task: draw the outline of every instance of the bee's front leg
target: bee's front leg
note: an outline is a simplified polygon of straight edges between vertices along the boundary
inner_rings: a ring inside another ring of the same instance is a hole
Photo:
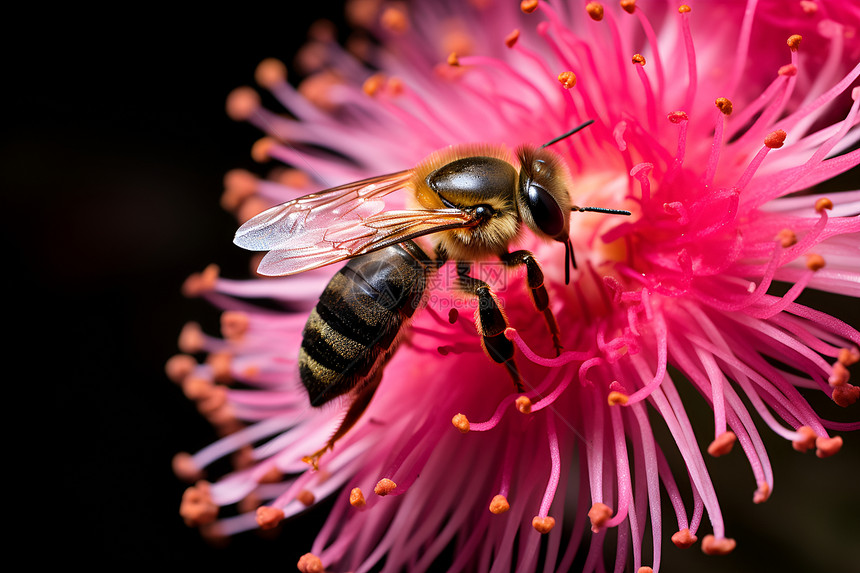
[[[463,292],[477,297],[479,306],[478,321],[478,328],[482,336],[482,346],[487,354],[493,361],[505,365],[512,378],[518,392],[524,392],[521,377],[514,358],[514,345],[504,334],[508,324],[489,285],[483,281],[469,276],[469,265],[461,263],[457,265],[458,279],[458,289]]]
[[[563,350],[560,339],[560,333],[557,322],[549,305],[549,299],[547,291],[544,285],[544,277],[541,267],[531,252],[526,250],[519,250],[513,252],[500,255],[502,262],[509,266],[516,266],[525,265],[527,281],[532,300],[536,309],[543,314],[553,341],[557,357]]]

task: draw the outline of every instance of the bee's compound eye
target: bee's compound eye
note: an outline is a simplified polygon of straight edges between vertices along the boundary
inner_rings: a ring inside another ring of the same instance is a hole
[[[561,208],[551,194],[535,183],[531,183],[528,188],[527,197],[527,203],[529,210],[536,225],[542,232],[551,237],[556,237],[564,228],[565,220]]]

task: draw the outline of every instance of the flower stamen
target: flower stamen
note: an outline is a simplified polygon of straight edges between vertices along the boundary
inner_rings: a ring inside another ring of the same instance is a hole
[[[692,534],[689,529],[685,528],[685,529],[680,530],[671,536],[671,541],[678,547],[683,549],[688,548],[694,544],[698,540],[697,536]]]
[[[697,90],[697,80],[698,76],[696,66],[696,57],[689,20],[690,7],[686,5],[680,5],[679,12],[681,21],[684,43],[688,66],[688,79],[687,92],[685,100],[684,109],[689,110],[693,108],[693,104]]]
[[[597,533],[605,526],[612,516],[612,509],[601,501],[593,504],[588,512],[588,516],[591,522],[591,528],[592,532]]]
[[[601,21],[604,17],[604,9],[603,5],[599,2],[595,1],[590,1],[586,6],[586,11],[591,18],[595,21]]]
[[[455,428],[457,428],[461,433],[465,434],[470,431],[470,425],[469,421],[465,415],[458,413],[453,417],[452,422]]]
[[[543,534],[547,534],[554,528],[555,524],[555,519],[550,516],[540,517],[542,516],[535,516],[532,521],[532,525],[539,533]]]
[[[397,486],[397,484],[388,478],[384,478],[379,480],[374,488],[374,493],[379,496],[385,496],[393,492]]]
[[[264,530],[268,530],[273,529],[278,526],[281,521],[285,518],[285,513],[280,509],[268,506],[262,506],[256,509],[256,521],[259,527]]]
[[[523,414],[530,414],[532,411],[532,403],[530,399],[526,396],[518,396],[515,402],[516,409]]]
[[[510,509],[510,505],[507,499],[504,495],[498,494],[493,497],[490,503],[489,507],[489,511],[495,515],[499,515],[506,512]]]
[[[366,500],[361,489],[359,487],[355,487],[350,491],[349,500],[350,505],[356,508],[362,508],[366,506]]]
[[[324,573],[325,569],[320,558],[310,553],[308,553],[301,556],[297,564],[297,567],[300,573]]]
[[[717,538],[713,535],[708,534],[703,538],[702,547],[703,552],[708,555],[725,555],[733,551],[736,546],[736,540],[729,538]]]
[[[520,4],[520,9],[521,7],[522,12],[529,14],[533,12],[538,8],[539,2],[538,0],[522,0]]]
[[[768,500],[771,494],[771,489],[770,485],[766,482],[760,482],[757,489],[754,494],[753,499],[753,503],[758,504],[763,503]]]

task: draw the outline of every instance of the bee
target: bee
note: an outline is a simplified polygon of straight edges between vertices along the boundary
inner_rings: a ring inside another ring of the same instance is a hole
[[[246,221],[237,231],[234,242],[247,250],[266,251],[257,272],[271,276],[291,275],[342,261],[348,261],[330,281],[306,323],[298,359],[300,377],[313,407],[319,407],[347,393],[352,401],[338,429],[320,450],[304,459],[316,469],[319,458],[347,433],[366,409],[381,380],[383,369],[424,297],[429,278],[447,261],[455,261],[457,272],[456,290],[478,299],[477,325],[482,347],[491,360],[505,366],[518,392],[524,391],[514,356],[514,344],[503,335],[508,323],[489,284],[470,275],[472,262],[495,257],[510,267],[526,267],[526,281],[535,309],[543,315],[558,355],[562,349],[558,325],[550,306],[541,266],[529,250],[508,250],[525,224],[536,236],[565,244],[565,282],[569,282],[570,265],[576,266],[569,233],[571,211],[592,211],[630,215],[628,211],[576,206],[570,201],[571,177],[561,158],[546,147],[591,124],[591,120],[540,147],[522,145],[513,152],[503,145],[457,145],[433,153],[413,168],[320,191],[271,208]],[[409,210],[386,209],[386,198],[393,193],[405,193]],[[434,245],[432,257],[415,240],[426,235]]]

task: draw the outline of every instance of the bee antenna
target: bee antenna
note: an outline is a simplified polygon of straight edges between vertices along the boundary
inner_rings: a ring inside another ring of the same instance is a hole
[[[569,284],[570,280],[570,268],[572,264],[574,270],[578,269],[577,268],[574,253],[571,241],[569,237],[568,237],[564,244],[565,244],[565,285]]]
[[[584,212],[597,212],[607,214],[612,214],[630,216],[632,212],[625,210],[612,209],[600,207],[581,207],[575,205],[571,207],[571,211]]]
[[[557,137],[542,145],[541,148],[545,148],[558,142],[572,135],[594,123],[594,120],[587,120],[587,121],[575,127],[569,131],[564,134]]]

